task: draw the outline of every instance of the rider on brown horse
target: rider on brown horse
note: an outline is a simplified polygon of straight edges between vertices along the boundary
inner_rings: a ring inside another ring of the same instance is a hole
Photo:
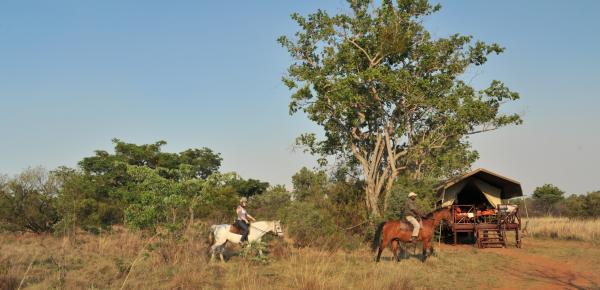
[[[417,194],[413,192],[410,192],[406,201],[404,215],[405,213],[405,219],[413,225],[413,228],[411,240],[412,243],[416,243],[418,236],[420,228],[420,223],[417,217],[420,219],[423,216],[416,206],[415,201]]]

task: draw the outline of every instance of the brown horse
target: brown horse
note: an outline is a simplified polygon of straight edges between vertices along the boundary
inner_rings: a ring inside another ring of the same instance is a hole
[[[400,261],[400,256],[397,250],[401,249],[399,242],[410,242],[412,233],[412,225],[403,220],[391,220],[393,221],[383,222],[378,226],[372,245],[372,250],[374,251],[378,248],[376,262],[379,262],[382,251],[385,247],[390,246],[396,260]],[[442,208],[429,213],[422,221],[422,226],[419,232],[418,240],[423,241],[423,252],[422,261],[424,262],[428,255],[427,251],[430,250],[429,255],[433,254],[433,246],[431,242],[436,227],[443,219],[451,223],[451,212],[449,208]],[[383,239],[381,239],[381,235],[383,232]]]

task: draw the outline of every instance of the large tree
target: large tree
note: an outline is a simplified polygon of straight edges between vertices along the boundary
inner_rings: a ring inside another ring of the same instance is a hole
[[[301,135],[298,140],[316,154],[349,156],[360,164],[365,181],[366,204],[372,218],[380,217],[395,179],[402,173],[415,177],[434,171],[438,174],[449,175],[467,169],[477,156],[466,140],[469,135],[492,130],[511,124],[521,123],[519,115],[499,113],[501,105],[507,101],[519,99],[518,94],[510,90],[501,81],[492,81],[489,87],[478,91],[460,78],[469,67],[483,65],[490,54],[500,54],[504,49],[497,44],[488,44],[457,34],[444,38],[433,38],[422,24],[422,18],[439,10],[440,5],[432,5],[425,0],[383,0],[379,6],[368,0],[349,0],[350,12],[333,15],[321,10],[305,17],[298,14],[291,15],[301,28],[293,37],[281,36],[278,41],[289,51],[294,60],[283,80],[292,92],[290,110],[292,114],[300,110],[324,129],[324,139],[317,140],[314,134]]]
[[[545,184],[540,187],[536,187],[533,193],[533,197],[535,201],[536,201],[546,214],[546,215],[550,215],[553,208],[555,204],[564,199],[565,192],[559,188],[551,184]]]

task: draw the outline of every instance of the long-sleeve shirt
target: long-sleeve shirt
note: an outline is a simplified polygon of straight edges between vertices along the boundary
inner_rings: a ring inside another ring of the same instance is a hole
[[[415,202],[415,201],[410,198],[408,198],[405,203],[405,210],[404,212],[406,216],[409,216],[418,217],[422,216],[421,212],[417,209]]]

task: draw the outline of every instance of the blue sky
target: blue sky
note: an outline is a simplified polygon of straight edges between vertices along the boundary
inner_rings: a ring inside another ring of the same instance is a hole
[[[277,36],[294,34],[296,27],[289,17],[292,12],[309,13],[320,7],[334,13],[348,10],[344,1],[169,1],[21,1],[5,0],[0,6],[0,173],[14,174],[29,166],[42,165],[49,169],[60,165],[75,166],[77,161],[99,149],[110,150],[112,137],[139,144],[166,139],[166,152],[206,146],[222,153],[224,171],[236,171],[246,178],[259,178],[275,184],[289,184],[291,175],[301,167],[314,165],[314,158],[292,150],[293,139],[302,132],[320,130],[302,115],[288,116],[289,93],[279,81],[290,62],[289,56],[276,42]],[[485,67],[471,71],[466,77],[477,87],[482,87],[492,79],[500,79],[522,95],[522,100],[507,106],[505,111],[522,113],[526,124],[471,138],[481,157],[474,167],[485,167],[521,181],[527,192],[544,183],[552,183],[573,194],[600,189],[600,153],[600,118],[596,112],[600,106],[600,58],[597,54],[600,49],[600,18],[596,17],[600,1],[472,1],[440,1],[444,8],[424,22],[433,34],[440,37],[453,33],[471,34],[477,39],[497,42],[508,48],[505,54],[492,58]]]

